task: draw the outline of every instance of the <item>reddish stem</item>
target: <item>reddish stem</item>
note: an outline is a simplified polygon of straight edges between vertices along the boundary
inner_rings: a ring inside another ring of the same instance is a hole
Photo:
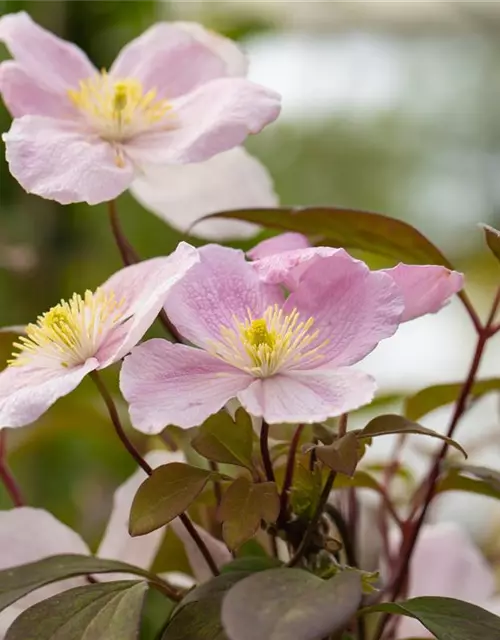
[[[408,534],[404,536],[400,555],[401,561],[391,586],[391,601],[396,600],[407,581],[410,562],[417,540],[425,520],[429,507],[434,496],[436,485],[440,472],[441,464],[446,455],[449,445],[445,442],[437,455],[428,478],[425,483],[426,489],[423,500],[421,512],[415,523],[407,523],[410,527]],[[457,400],[451,421],[446,435],[451,438],[457,426],[467,407],[468,398],[474,384],[484,350],[488,340],[491,336],[490,332],[491,326],[500,305],[500,287],[496,295],[488,318],[485,325],[480,329],[475,350],[468,374]],[[380,640],[390,617],[387,613],[382,619],[373,640]]]
[[[281,503],[279,521],[285,521],[287,517],[288,502],[289,492],[293,482],[293,478],[295,463],[295,459],[301,435],[305,426],[304,424],[300,424],[295,431],[291,442],[287,460],[285,476],[280,497],[280,505]]]
[[[7,452],[7,433],[5,429],[0,429],[0,479],[4,486],[15,507],[21,507],[25,505],[25,501],[23,499],[21,491],[11,471],[10,470],[6,460]]]
[[[267,480],[271,482],[275,482],[275,477],[271,459],[269,449],[269,445],[268,441],[269,435],[269,425],[263,420],[262,424],[260,436],[260,447],[262,460]]]

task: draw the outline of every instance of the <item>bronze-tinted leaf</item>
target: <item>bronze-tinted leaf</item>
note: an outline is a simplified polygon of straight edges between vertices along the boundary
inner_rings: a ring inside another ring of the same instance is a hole
[[[315,448],[317,459],[334,471],[352,477],[354,473],[359,460],[358,451],[358,440],[354,432],[348,432],[342,437],[331,444],[326,446],[319,446]]]
[[[461,452],[467,458],[465,450],[454,440],[396,414],[386,414],[388,415],[379,416],[370,421],[368,425],[363,429],[357,432],[357,437],[361,439],[393,434],[418,434],[440,439]]]
[[[191,443],[193,448],[201,455],[210,460],[222,463],[237,465],[252,469],[253,430],[250,416],[243,409],[239,409],[236,414],[234,422],[226,411],[222,411],[210,417],[199,429]]]
[[[223,538],[230,549],[235,549],[254,536],[258,529],[262,520],[268,523],[274,523],[279,515],[280,501],[275,482],[254,483],[243,476],[234,481],[224,494],[219,511],[219,517],[223,524]]]
[[[135,536],[147,534],[165,525],[188,509],[188,508],[201,492],[207,483],[213,475],[211,471],[181,463],[175,462],[156,468],[151,476],[147,478],[139,488],[134,498],[131,510],[129,527],[130,535]]]
[[[253,209],[222,212],[207,217],[220,217],[250,221],[265,227],[286,231],[295,231],[317,238],[317,244],[361,250],[382,255],[394,263],[400,261],[418,264],[435,264],[452,268],[449,262],[437,247],[417,230],[406,222],[377,213],[334,207],[318,207],[290,208],[285,207],[273,209]]]
[[[485,234],[485,238],[488,246],[497,259],[500,261],[500,231],[486,224],[482,224]]]

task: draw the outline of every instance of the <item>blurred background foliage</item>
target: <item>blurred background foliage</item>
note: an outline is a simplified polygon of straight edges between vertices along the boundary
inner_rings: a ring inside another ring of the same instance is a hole
[[[500,227],[500,75],[500,5],[489,2],[271,2],[250,2],[62,0],[46,1],[0,0],[0,14],[24,10],[42,25],[83,47],[98,67],[108,67],[121,47],[158,19],[192,19],[241,41],[251,57],[251,77],[284,93],[284,107],[281,119],[247,144],[250,150],[269,167],[283,204],[328,204],[379,211],[410,221],[443,248],[468,275],[473,286],[472,297],[481,306],[498,279],[493,260],[484,249],[478,220]],[[62,298],[96,286],[121,265],[110,233],[105,206],[74,205],[66,207],[25,194],[10,175],[2,152],[0,156],[0,326],[27,323]],[[96,546],[106,521],[113,490],[134,468],[118,443],[91,383],[87,381],[72,395],[60,401],[37,425],[9,434],[12,464],[30,504],[46,507]],[[126,232],[142,256],[169,253],[181,237],[124,194],[118,204]],[[11,117],[0,104],[0,130],[7,131]],[[168,568],[182,569],[186,563],[179,548],[174,561]],[[0,487],[0,507],[7,508],[9,503]],[[410,362],[404,387],[412,387]],[[116,370],[106,376],[116,389]],[[136,435],[139,446],[155,446]],[[2,358],[11,348],[0,344]],[[451,369],[450,380],[459,374]],[[0,60],[8,55],[0,50]]]

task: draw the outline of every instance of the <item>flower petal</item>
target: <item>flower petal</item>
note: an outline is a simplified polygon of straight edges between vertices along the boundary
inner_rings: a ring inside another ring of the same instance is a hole
[[[400,263],[395,268],[381,270],[391,276],[400,288],[404,298],[405,306],[402,322],[408,321],[429,313],[436,313],[448,302],[451,296],[462,289],[464,281],[463,274],[448,269],[440,266],[434,266],[408,265]]]
[[[306,249],[311,247],[310,243],[307,237],[302,234],[294,232],[287,232],[264,240],[247,252],[247,256],[252,260],[257,260],[275,255],[287,251],[293,251],[299,249]]]
[[[5,103],[11,114],[15,117],[20,117],[24,115],[39,115],[60,118],[72,117],[74,110],[66,96],[62,96],[44,86],[42,82],[30,76],[24,67],[15,61],[10,60],[0,64],[0,92]]]
[[[318,261],[308,268],[304,274],[297,290],[291,293],[285,304],[285,310],[297,309],[303,320],[314,318],[313,330],[319,331],[316,340],[310,345],[311,349],[321,345],[320,352],[322,359],[309,362],[308,368],[314,367],[315,363],[325,364],[348,365],[357,362],[373,350],[382,339],[390,337],[397,330],[404,307],[403,298],[397,285],[386,273],[371,272],[363,262],[355,260],[340,252],[332,256]]]
[[[133,500],[138,489],[146,477],[143,469],[138,469],[131,477],[120,486],[114,494],[112,512],[98,550],[97,555],[102,558],[119,560],[146,569],[150,569],[157,554],[166,530],[163,528],[141,537],[132,538],[129,533],[128,528],[130,512]],[[172,462],[185,462],[185,456],[181,451],[175,452],[164,450],[157,450],[147,454],[145,458],[152,468]],[[110,574],[109,579],[114,580],[128,579],[130,575]]]
[[[150,131],[136,137],[126,144],[127,152],[133,160],[140,164],[181,164],[204,161],[217,154],[242,144],[248,135],[258,133],[268,124],[276,119],[280,111],[280,98],[277,93],[244,79],[236,78],[221,78],[207,83],[173,103],[173,110],[177,118],[177,126],[166,131]]]
[[[219,154],[204,162],[185,165],[150,166],[143,168],[144,173],[133,182],[130,190],[136,199],[147,209],[153,212],[172,226],[183,231],[189,231],[196,221],[208,214],[228,210],[249,207],[272,207],[278,205],[278,199],[274,191],[272,181],[266,168],[241,147],[237,147],[229,151]],[[225,220],[211,220],[195,225],[194,234],[205,238],[221,240],[231,238],[250,237],[256,234],[259,228],[255,225],[239,221]]]
[[[169,257],[151,259],[122,269],[109,278],[101,287],[104,291],[113,292],[117,301],[124,300],[122,312],[131,319],[112,330],[96,356],[100,363],[99,368],[102,369],[119,360],[137,344],[155,320],[162,308],[169,292],[200,259],[199,252],[189,244],[182,241]]]
[[[184,546],[188,560],[194,575],[198,583],[206,582],[211,579],[213,575],[204,557],[181,521],[177,518],[169,524]],[[195,524],[195,528],[203,541],[219,569],[232,560],[232,556],[226,545],[222,541],[217,539],[201,527]]]
[[[495,574],[477,547],[459,526],[453,523],[441,523],[434,525],[426,525],[421,532],[411,559],[408,597],[432,596],[451,597],[484,607],[495,592]],[[403,618],[398,626],[397,638],[420,637],[431,637],[418,621],[408,618]]]
[[[319,369],[307,371],[294,371],[264,379],[257,380],[246,389],[238,393],[238,398],[245,409],[253,415],[261,417],[270,424],[277,423],[315,423],[346,413],[370,402],[373,398],[376,386],[374,381],[368,374],[344,367],[336,369]]]
[[[187,29],[178,27],[173,23],[160,22],[152,26],[140,36],[125,46],[111,67],[109,74],[117,78],[132,77],[141,82],[145,91],[156,89],[158,97],[170,100],[192,91],[197,87],[212,80],[226,75],[226,64],[207,43],[196,37]]]
[[[78,81],[93,76],[97,71],[82,50],[72,43],[63,40],[36,24],[26,12],[4,15],[0,20],[0,41],[6,45],[14,59],[22,65],[31,77],[43,79],[43,85],[62,94],[69,88],[78,86]]]
[[[11,173],[26,191],[65,204],[84,201],[92,205],[113,199],[127,189],[133,178],[134,170],[130,162],[123,158],[123,166],[118,166],[116,152],[110,144],[95,136],[80,131],[73,125],[60,120],[41,116],[24,116],[13,121],[10,131],[2,136],[6,144],[6,155]]]
[[[337,261],[347,261],[353,263],[361,262],[351,257],[344,249],[337,249],[329,247],[309,248],[287,251],[264,257],[253,262],[253,266],[259,276],[264,282],[274,284],[282,284],[290,291],[294,291],[299,285],[301,279],[306,271],[315,263],[325,258],[331,258],[335,256]],[[333,264],[331,260],[330,269]]]
[[[262,283],[250,264],[245,259],[243,252],[216,245],[206,245],[200,249],[200,263],[192,268],[181,282],[174,287],[167,300],[165,308],[167,315],[184,338],[197,345],[208,347],[213,340],[220,340],[221,336],[220,331],[222,326],[233,326],[235,316],[241,319],[247,318],[249,311],[253,317],[261,317],[267,306],[276,302],[282,303],[284,299],[280,291],[277,287]]]
[[[9,366],[0,373],[0,427],[19,427],[27,425],[35,421],[59,399],[74,390],[88,373],[96,369],[99,363],[95,358],[91,358],[78,367],[68,368],[61,367],[55,368],[36,368],[32,366]]]
[[[204,420],[221,409],[227,401],[252,382],[249,376],[201,350],[183,345],[170,343],[166,340],[152,339],[133,349],[130,355],[125,358],[120,377],[120,387],[123,395],[129,404],[130,415],[133,426],[144,433],[153,434],[161,432],[166,425],[173,424],[183,428],[187,428],[200,425]]]
[[[173,25],[186,31],[206,46],[225,62],[225,75],[245,77],[247,75],[249,63],[248,58],[240,48],[234,41],[219,34],[213,31],[205,29],[201,24],[193,22],[180,21],[172,23]]]
[[[22,507],[0,512],[0,570],[40,560],[53,555],[64,553],[70,553],[88,555],[90,551],[85,543],[78,534],[56,519],[47,511],[26,507]],[[82,579],[74,579],[64,581],[36,591],[17,602],[0,613],[0,638],[3,638],[9,627],[18,616],[29,607],[63,590],[86,584]]]

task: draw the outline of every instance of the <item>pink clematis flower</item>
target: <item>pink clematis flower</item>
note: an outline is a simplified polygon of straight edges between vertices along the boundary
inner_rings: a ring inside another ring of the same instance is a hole
[[[475,604],[500,616],[500,596],[495,594],[496,589],[494,572],[473,542],[458,525],[451,523],[441,523],[434,525],[427,525],[423,529],[414,551],[410,566],[410,578],[408,592],[408,598],[424,596],[437,596],[454,598]],[[408,638],[429,638],[434,637],[416,619],[401,617],[397,627],[396,636],[397,640]]]
[[[296,289],[312,264],[336,255],[340,257],[344,250],[328,247],[312,247],[306,237],[297,233],[285,233],[263,241],[248,252],[248,257],[254,260],[254,267],[265,282],[284,285],[290,290]],[[389,275],[399,287],[404,298],[405,306],[401,321],[405,322],[429,313],[436,313],[448,302],[452,295],[461,290],[463,286],[463,275],[441,266],[431,265],[409,265],[401,263],[394,267],[377,271]]]
[[[40,560],[47,557],[59,554],[91,555],[90,549],[80,536],[45,510],[24,507],[0,512],[0,570]],[[115,493],[111,515],[103,538],[96,553],[97,557],[122,561],[147,570],[151,568],[157,556],[165,535],[165,528],[137,538],[131,538],[128,532],[128,518],[135,493],[144,479],[144,471],[138,470]],[[4,638],[8,628],[21,613],[38,602],[64,590],[88,584],[83,578],[74,578],[40,589],[12,605],[0,613],[0,640]],[[192,541],[181,524],[176,520],[170,525],[183,544],[194,577],[172,572],[165,574],[164,578],[181,587],[190,587],[193,583],[206,581],[211,575],[198,549],[194,550]],[[199,526],[195,525],[219,567],[231,561],[232,557],[225,545]],[[150,452],[145,458],[152,467],[173,462],[184,462],[183,452],[170,452],[162,450]],[[99,581],[130,579],[138,579],[133,575],[113,573],[97,575]]]
[[[76,294],[67,302],[63,301],[39,317],[36,324],[30,324],[16,346],[18,350],[5,370],[0,373],[0,427],[19,427],[33,422],[59,398],[74,390],[85,376],[92,371],[105,368],[124,357],[141,338],[154,321],[163,306],[169,289],[184,276],[199,259],[198,251],[186,243],[181,243],[174,253],[165,258],[157,258],[124,268],[113,275],[93,293],[89,290],[82,296]]]
[[[199,237],[218,240],[252,237],[259,229],[256,225],[236,220],[213,219],[194,225],[200,218],[213,212],[252,207],[276,207],[278,201],[269,172],[262,164],[242,147],[237,147],[201,162],[184,165],[143,165],[141,174],[133,182],[130,189],[133,196],[147,209],[175,228],[185,232],[192,230]],[[226,72],[232,76],[246,76],[248,68],[247,58],[233,42],[207,30],[195,23],[174,23],[179,27],[186,29],[222,59],[226,66]]]
[[[128,188],[145,164],[169,165],[201,162],[241,144],[249,134],[256,133],[279,115],[279,96],[274,92],[234,75],[242,64],[227,42],[220,40],[216,46],[199,25],[159,23],[152,27],[122,50],[108,72],[99,72],[78,47],[56,37],[33,22],[27,13],[5,15],[0,20],[0,41],[4,42],[14,58],[0,65],[0,88],[5,102],[15,119],[9,132],[3,135],[10,171],[27,191],[64,204],[83,201],[93,204],[113,199]],[[227,64],[222,54],[231,56],[232,65]]]
[[[265,283],[240,251],[209,244],[200,250],[201,260],[169,294],[165,308],[170,319],[184,338],[196,347],[159,340],[151,340],[134,349],[124,362],[121,373],[121,390],[129,404],[132,423],[138,429],[147,433],[157,433],[170,423],[186,428],[198,425],[235,397],[249,413],[270,423],[318,422],[354,409],[372,400],[376,384],[370,376],[350,367],[372,351],[380,340],[390,337],[397,329],[405,306],[399,286],[389,275],[370,271],[366,265],[342,251],[309,268],[296,289],[287,298],[281,286]]]

